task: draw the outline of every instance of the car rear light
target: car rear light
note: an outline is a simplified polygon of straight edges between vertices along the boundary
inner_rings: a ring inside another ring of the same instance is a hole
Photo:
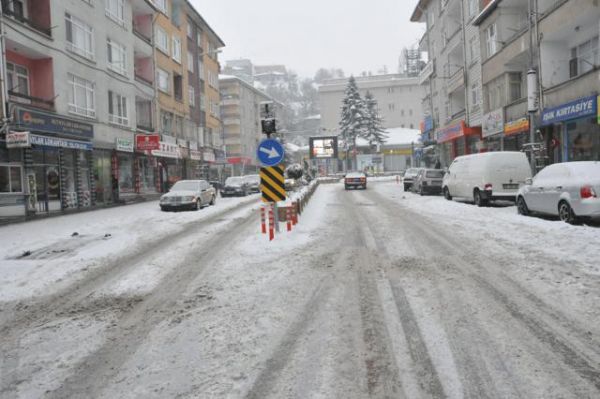
[[[362,182],[365,182],[366,180],[366,178],[362,177],[364,178],[360,178],[361,183]]]
[[[584,186],[582,186],[580,190],[580,195],[582,199],[593,198],[597,198],[597,194],[596,193],[592,187],[588,185]]]
[[[487,183],[486,185],[485,183],[484,190],[489,191],[491,191],[493,186],[492,185],[491,183]]]

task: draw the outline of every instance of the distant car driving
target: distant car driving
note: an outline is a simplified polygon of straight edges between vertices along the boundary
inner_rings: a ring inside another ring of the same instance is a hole
[[[440,169],[421,169],[415,178],[412,187],[412,191],[421,195],[429,194],[433,194],[437,195],[442,193],[442,183],[445,172]]]
[[[600,219],[600,161],[585,161],[581,162],[566,162],[549,165],[540,171],[533,179],[529,179],[526,184],[520,188],[516,198],[518,212],[523,215],[528,215],[532,213],[537,213],[558,216],[563,222],[574,223],[583,218],[591,218]]]
[[[221,191],[221,197],[241,196],[247,196],[249,191],[248,184],[242,177],[230,177],[226,179],[224,186]]]
[[[243,177],[244,181],[247,183],[248,187],[248,192],[251,193],[259,193],[260,191],[260,176],[258,175],[247,175]]]
[[[349,190],[351,188],[361,188],[366,191],[367,187],[367,177],[365,173],[354,172],[356,173],[349,173],[345,175],[344,180],[344,185],[346,190]]]
[[[215,205],[216,199],[216,190],[206,180],[180,180],[173,185],[169,192],[160,197],[159,205],[162,211],[191,209],[196,210],[208,205]]]
[[[410,168],[405,171],[403,178],[403,183],[404,191],[409,191],[411,188],[415,179],[419,172],[422,168]]]

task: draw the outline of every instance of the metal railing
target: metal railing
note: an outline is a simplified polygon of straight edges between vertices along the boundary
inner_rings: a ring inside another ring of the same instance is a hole
[[[20,14],[18,14],[13,11],[9,10],[8,5],[11,2],[3,1],[3,15],[9,16],[13,19],[26,25],[49,37],[52,37],[52,33],[50,27],[44,27],[27,18]]]
[[[54,110],[55,104],[53,100],[48,100],[41,98],[28,95],[9,90],[8,92],[9,96],[12,101],[33,106],[34,107],[46,109],[50,110]]]

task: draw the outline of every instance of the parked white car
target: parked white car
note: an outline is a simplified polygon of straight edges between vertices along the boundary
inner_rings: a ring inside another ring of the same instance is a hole
[[[162,211],[189,209],[196,210],[208,205],[215,205],[216,199],[216,190],[206,180],[180,180],[174,184],[169,192],[161,196],[159,204]]]
[[[442,185],[442,190],[446,199],[459,198],[473,201],[477,206],[486,206],[490,201],[499,200],[515,201],[516,196],[520,186],[525,184],[526,180],[531,178],[531,169],[526,155],[521,152],[495,152],[481,153],[457,157],[450,166],[448,172],[444,177]]]
[[[581,162],[568,162],[549,165],[540,171],[536,176],[520,189],[517,198],[517,207],[520,214],[525,215],[536,213],[558,216],[562,221],[569,223],[575,223],[581,218],[600,218],[600,161],[583,161]]]

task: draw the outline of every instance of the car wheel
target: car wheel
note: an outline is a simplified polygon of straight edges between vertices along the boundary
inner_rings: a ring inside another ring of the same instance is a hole
[[[450,194],[448,187],[444,187],[443,190],[443,194],[446,200],[452,200],[452,196]]]
[[[216,197],[214,194],[211,199],[210,205],[212,206],[216,205]]]
[[[419,195],[422,196],[424,195],[424,193],[421,185],[418,190]]]
[[[524,198],[522,197],[518,197],[517,202],[517,209],[519,214],[524,216],[528,216],[529,214],[530,213]]]
[[[199,199],[197,199],[194,207],[194,210],[198,211],[199,210],[202,208],[201,200]]]
[[[407,192],[409,188],[409,186],[405,184],[404,185],[404,191]]]
[[[474,203],[479,207],[483,207],[487,205],[487,200],[486,200],[482,197],[481,193],[477,188],[474,192]]]
[[[571,224],[575,224],[577,221],[576,215],[574,213],[570,205],[565,201],[561,201],[559,204],[558,209],[559,217],[561,221]]]

